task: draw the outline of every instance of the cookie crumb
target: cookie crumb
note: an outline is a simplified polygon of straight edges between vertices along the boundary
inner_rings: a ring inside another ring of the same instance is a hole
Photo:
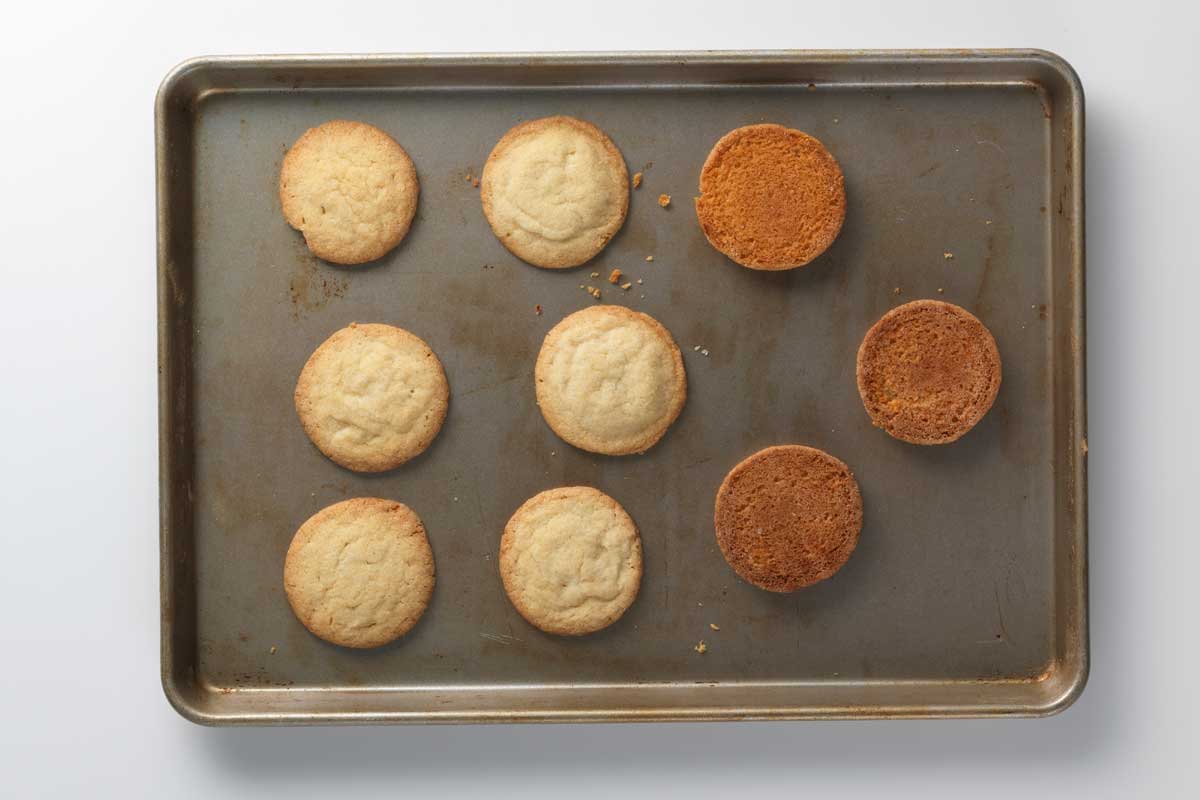
[[[985,221],[985,225],[990,225],[992,224],[992,220],[990,219],[986,219]]]
[[[1080,448],[1083,455],[1088,455],[1088,443],[1086,437],[1081,439],[1081,443]]]
[[[273,645],[272,645],[269,650],[269,654],[273,655],[277,653],[277,646]]]
[[[946,251],[942,254],[945,260],[950,260],[954,258],[954,254],[950,251]]]
[[[543,309],[541,305],[536,303],[535,307],[535,311],[536,315],[542,315],[543,313]]]
[[[665,193],[660,195],[658,199],[658,203],[662,208],[666,208],[670,205],[671,201],[671,196]]]
[[[642,285],[643,283],[643,279],[637,279],[636,283],[639,285]]]
[[[646,262],[653,262],[654,260],[654,256],[652,255],[648,255],[644,258]]]
[[[641,185],[643,180],[643,172],[635,172],[632,177],[632,185],[634,189],[638,189]]]
[[[595,271],[590,273],[590,277],[593,278],[597,278],[601,275],[598,274],[600,273]]]
[[[700,607],[704,606],[703,605],[703,603],[698,601],[697,605]]]
[[[944,288],[940,287],[936,290],[939,294],[943,294],[944,292]]]
[[[588,291],[595,299],[599,300],[601,297],[601,289],[594,287],[588,287]]]
[[[696,652],[700,654],[704,654],[707,650],[707,645],[704,640],[700,640],[697,645],[693,648]]]
[[[701,349],[701,345],[697,345],[692,349],[696,352],[699,352]]]
[[[469,183],[473,183],[473,175],[469,172],[467,172],[464,177],[465,181]]]
[[[616,285],[620,280],[622,273],[619,268],[614,268],[611,272],[607,280],[612,284]]]
[[[900,287],[895,287],[893,291],[894,295],[898,295],[902,292],[901,291]]]
[[[621,284],[620,288],[626,291],[630,290],[632,286],[632,283],[628,282]]]
[[[580,284],[579,287],[579,289],[583,290],[586,288],[584,284]]]
[[[707,349],[703,349],[700,351],[702,356],[708,357],[709,355],[709,350]]]
[[[718,625],[714,623],[709,623],[709,626],[711,630],[715,631],[719,631],[720,629],[719,625]]]

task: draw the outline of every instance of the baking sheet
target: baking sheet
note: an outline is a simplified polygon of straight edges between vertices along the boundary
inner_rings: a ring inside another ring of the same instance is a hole
[[[1071,68],[1049,53],[993,51],[217,58],[187,62],[166,78],[156,105],[159,219],[163,682],[168,698],[187,718],[206,723],[707,719],[1047,714],[1067,706],[1082,690],[1087,671],[1081,89]],[[643,456],[612,458],[577,451],[552,435],[533,403],[532,365],[544,333],[565,314],[596,302],[579,285],[601,286],[604,300],[650,313],[670,329],[685,353],[689,403],[662,442]],[[599,124],[644,179],[623,229],[597,260],[576,270],[545,271],[518,262],[490,234],[473,182],[497,138],[518,121],[561,112]],[[284,552],[298,524],[330,502],[361,495],[400,499],[422,515],[435,555],[439,583],[422,623],[396,644],[366,652],[337,648],[309,635],[289,611],[281,579]],[[352,321],[399,324],[427,340],[445,364],[453,398],[445,428],[424,456],[384,475],[354,475],[324,458],[306,439],[292,409],[292,388],[306,358],[330,333]],[[772,275],[738,268],[706,244],[691,208],[701,166],[713,143],[734,126],[775,121],[820,137],[844,167],[848,202],[845,228],[827,253],[805,269]],[[803,442],[847,461],[862,487],[866,520],[856,554],[835,578],[792,595],[767,594],[737,579],[716,548],[711,521],[713,496],[728,468],[764,445]],[[594,485],[620,501],[640,526],[646,560],[640,599],[611,629],[579,640],[545,635],[524,623],[504,596],[495,561],[503,524],[523,499],[564,483]],[[958,302],[990,326],[1002,355],[1005,377],[995,406],[977,428],[952,447],[907,446],[872,428],[855,389],[854,356],[866,328],[893,306],[924,296]],[[422,198],[410,235],[394,252],[367,267],[340,268],[317,261],[282,218],[276,192],[281,155],[306,128],[338,116],[372,122],[395,137],[415,160]],[[615,266],[640,283],[626,293],[603,280]]]

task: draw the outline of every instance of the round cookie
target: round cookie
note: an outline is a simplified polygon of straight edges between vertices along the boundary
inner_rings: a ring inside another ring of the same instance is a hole
[[[936,300],[917,300],[890,310],[867,333],[857,354],[857,382],[861,398],[873,423],[897,439],[918,445],[949,444],[964,435],[984,417],[997,396],[1001,380],[1001,360],[992,334],[976,317],[956,305]]]
[[[629,178],[624,159],[612,141],[595,125],[567,116],[554,116],[525,122],[510,129],[497,143],[484,166],[480,183],[483,211],[495,235],[508,250],[527,263],[546,268],[566,268],[583,264],[601,251],[625,222],[629,204]]]
[[[295,615],[314,635],[334,644],[355,648],[370,648],[387,644],[408,632],[422,615],[430,600],[435,580],[433,557],[423,524],[417,515],[404,504],[376,498],[355,498],[331,505],[314,514],[298,529],[287,552],[284,569],[284,588]]]
[[[526,501],[513,515],[505,527],[500,546],[499,566],[505,590],[517,611],[531,624],[545,632],[562,635],[583,635],[603,629],[621,617],[638,595],[642,573],[641,540],[633,520],[615,500],[594,488],[577,486],[547,490]]]
[[[717,493],[714,518],[717,541],[726,560],[739,576],[756,586],[774,592],[789,592],[829,578],[846,563],[858,542],[863,520],[862,500],[858,485],[846,464],[819,449],[797,445],[767,447],[741,462],[729,472]]]
[[[686,401],[687,385],[682,356],[670,333],[651,316],[616,305],[592,306],[564,317],[546,336],[535,365],[536,400],[545,419],[555,433],[570,444],[591,452],[610,455],[641,453],[657,443],[678,416]]]
[[[302,233],[310,250],[319,258],[337,264],[351,265],[374,261],[393,249],[407,234],[418,204],[419,185],[414,165],[403,147],[381,130],[364,122],[333,120],[304,132],[283,159],[279,185],[280,202],[287,222]]]
[[[424,451],[440,431],[448,409],[449,387],[440,361],[424,341],[407,331],[386,324],[352,324],[329,337],[310,357],[300,373],[294,396],[296,410],[306,434],[325,455],[343,467],[360,472],[378,472],[393,469]]]
[[[695,200],[699,224],[711,245],[740,265],[758,270],[783,270],[807,265],[827,249],[837,236],[843,224],[846,208],[844,177],[839,164],[819,140],[800,131],[773,124],[756,124],[735,129],[718,140],[704,163],[700,178],[700,196]]]

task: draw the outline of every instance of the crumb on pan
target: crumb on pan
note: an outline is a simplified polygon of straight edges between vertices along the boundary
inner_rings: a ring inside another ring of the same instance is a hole
[[[696,345],[692,348],[695,352],[699,352],[701,349],[701,345]]]
[[[614,268],[611,272],[607,280],[612,284],[616,285],[620,280],[622,276],[622,271],[618,268]]]
[[[653,262],[654,260],[654,256],[652,255],[648,255],[644,258],[646,262]]]
[[[707,645],[704,640],[700,640],[693,649],[698,653],[703,654],[708,650]]]
[[[943,254],[944,259],[949,260],[953,259],[954,258],[954,254],[953,253],[949,251],[945,251]]]
[[[473,178],[471,182],[474,189],[475,188],[479,188],[480,184],[480,180],[477,178]]]
[[[720,629],[719,625],[715,623],[709,623],[709,626],[711,630],[715,631],[719,631]]]
[[[590,277],[592,278],[596,278],[600,277],[599,271],[598,273],[594,271],[590,273]]]
[[[277,653],[277,647],[278,646],[272,645],[269,650],[269,654],[273,655]]]
[[[943,294],[944,292],[944,288],[940,287],[936,290],[939,294]]]
[[[535,308],[535,312],[538,316],[543,314],[543,309],[541,305],[536,303]]]
[[[636,283],[639,285],[642,285],[643,283],[643,279],[637,279]]]
[[[670,205],[671,201],[671,195],[663,193],[665,194],[659,194],[658,203],[661,207],[666,208]]]
[[[600,288],[588,286],[588,291],[595,299],[599,300],[601,297],[601,292]]]
[[[634,189],[638,189],[641,185],[643,180],[643,172],[635,172],[632,177],[632,185]]]
[[[899,295],[901,292],[901,288],[899,287],[895,287],[893,291],[894,294]]]
[[[626,291],[630,290],[632,286],[632,283],[628,282],[621,284],[620,288]]]

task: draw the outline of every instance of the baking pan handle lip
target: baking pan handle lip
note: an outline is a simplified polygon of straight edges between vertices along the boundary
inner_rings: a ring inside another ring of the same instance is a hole
[[[1047,688],[1051,698],[1037,708],[1036,717],[1049,717],[1059,715],[1073,706],[1080,698],[1087,686],[1090,672],[1090,660],[1086,643],[1082,643],[1078,660],[1060,675],[1051,677],[1047,680],[1054,685]]]
[[[218,722],[201,710],[194,701],[181,687],[176,676],[172,675],[164,658],[164,667],[161,677],[161,686],[168,703],[183,719],[195,724],[205,726],[214,726]]]
[[[220,63],[222,57],[206,56],[199,56],[185,59],[174,66],[168,71],[160,83],[155,95],[154,107],[156,118],[162,119],[170,101],[188,81],[193,76]]]
[[[1035,48],[1026,51],[1029,58],[1045,66],[1054,72],[1064,83],[1073,97],[1082,109],[1084,99],[1084,90],[1081,78],[1072,64],[1059,54],[1049,50]]]

